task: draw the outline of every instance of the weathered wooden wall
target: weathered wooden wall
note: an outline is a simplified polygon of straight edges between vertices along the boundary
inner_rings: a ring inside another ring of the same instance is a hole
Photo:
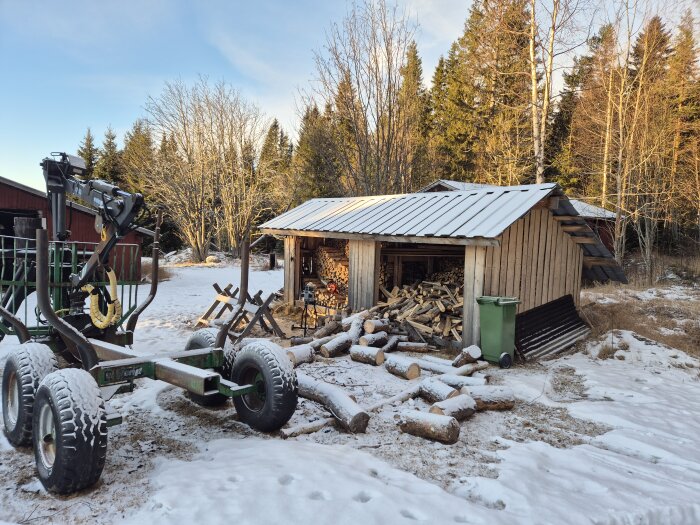
[[[475,344],[479,344],[480,332],[480,322],[478,305],[475,299],[483,295],[484,285],[485,267],[487,248],[482,246],[465,246],[463,305],[462,339],[465,346]]]
[[[500,247],[487,247],[486,254],[483,295],[515,296],[522,300],[517,312],[525,311],[571,293],[577,306],[579,302],[583,254],[581,249],[552,217],[549,209],[539,208],[532,210],[503,233]]]
[[[284,287],[283,294],[285,303],[293,303],[299,297],[300,289],[300,274],[299,265],[301,261],[301,239],[294,236],[289,236],[284,238]]]
[[[373,306],[378,301],[379,279],[380,249],[381,243],[372,241],[349,240],[349,268],[348,301],[349,307],[353,310],[360,310]]]

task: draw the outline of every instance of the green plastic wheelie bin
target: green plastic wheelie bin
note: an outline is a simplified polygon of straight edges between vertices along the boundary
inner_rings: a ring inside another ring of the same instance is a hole
[[[489,362],[498,364],[503,368],[510,368],[514,359],[515,337],[515,320],[517,305],[521,302],[515,297],[481,296],[476,299],[480,309],[480,327],[481,347],[483,358]]]

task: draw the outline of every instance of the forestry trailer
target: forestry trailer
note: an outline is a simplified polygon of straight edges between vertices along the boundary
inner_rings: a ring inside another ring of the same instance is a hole
[[[241,421],[265,433],[279,429],[289,420],[297,405],[297,383],[294,371],[284,356],[262,342],[249,343],[236,352],[227,339],[231,323],[223,322],[219,330],[205,329],[193,333],[182,352],[153,355],[133,349],[133,334],[139,317],[157,293],[160,217],[157,213],[152,254],[151,289],[142,303],[138,304],[139,247],[117,242],[135,228],[146,211],[142,194],[126,192],[103,180],[84,180],[85,164],[81,159],[61,152],[44,159],[41,164],[46,182],[52,222],[52,241],[41,223],[16,222],[14,236],[0,236],[0,339],[6,335],[16,335],[20,344],[0,346],[6,357],[2,378],[2,407],[4,431],[12,446],[33,446],[39,479],[47,490],[65,495],[94,485],[102,473],[107,452],[107,428],[122,422],[121,416],[108,405],[113,396],[133,391],[136,378],[160,379],[186,390],[194,402],[207,406],[225,403],[231,398]],[[99,243],[72,242],[66,222],[68,194],[93,207],[97,212],[95,225],[102,239]]]

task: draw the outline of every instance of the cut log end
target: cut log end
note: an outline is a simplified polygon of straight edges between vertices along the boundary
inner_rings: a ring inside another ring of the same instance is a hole
[[[349,350],[350,354],[352,360],[363,363],[370,364],[375,366],[383,364],[385,361],[384,353],[382,349],[373,347],[357,345],[352,345]]]
[[[447,444],[453,444],[457,442],[459,438],[460,428],[458,422],[454,417],[412,410],[410,411],[402,411],[399,415],[398,425],[402,432],[428,439],[435,440]]]
[[[384,364],[387,371],[399,377],[410,380],[418,378],[421,373],[421,369],[419,365],[410,359],[401,358],[392,355],[387,358]]]
[[[437,402],[430,407],[430,413],[449,416],[456,418],[459,421],[469,418],[476,412],[476,403],[474,399],[468,395],[464,394],[461,394],[445,400]]]

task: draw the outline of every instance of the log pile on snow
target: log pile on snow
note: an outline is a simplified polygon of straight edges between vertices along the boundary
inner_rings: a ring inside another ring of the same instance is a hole
[[[408,381],[410,386],[401,393],[364,408],[340,386],[315,379],[302,373],[298,373],[299,395],[322,405],[332,416],[281,430],[282,437],[291,437],[317,431],[330,425],[335,425],[354,433],[366,431],[372,413],[387,405],[400,403],[419,397],[430,405],[428,409],[401,410],[396,417],[398,427],[402,432],[445,443],[455,443],[459,438],[461,422],[471,417],[478,411],[511,409],[515,404],[515,395],[509,387],[489,385],[486,376],[475,377],[474,373],[488,368],[489,364],[481,360],[481,350],[476,346],[463,347],[452,360],[423,353],[431,348],[424,342],[413,341],[391,317],[377,317],[377,309],[361,311],[345,318],[331,318],[309,338],[297,338],[294,345],[286,350],[290,361],[295,367],[318,358],[332,359],[348,355],[351,360],[373,366],[383,366],[387,372]],[[425,304],[440,301],[429,294],[420,296]],[[434,288],[423,288],[423,294]]]

